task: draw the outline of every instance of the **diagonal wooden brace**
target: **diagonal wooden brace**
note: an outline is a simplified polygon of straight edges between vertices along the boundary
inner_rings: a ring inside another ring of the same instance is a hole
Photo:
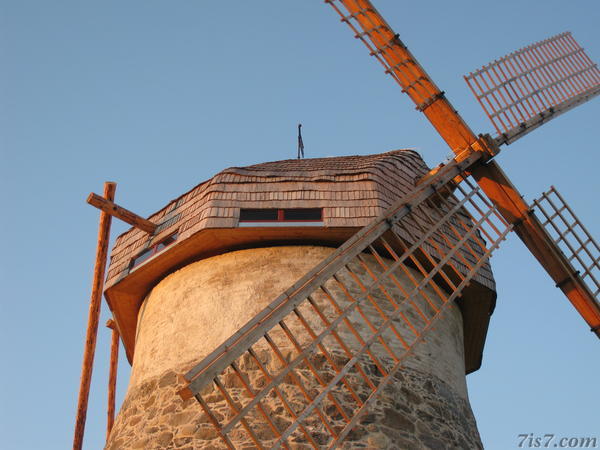
[[[90,193],[87,199],[87,203],[143,231],[150,234],[154,233],[157,227],[156,224],[122,207],[109,200],[106,199],[94,193]]]

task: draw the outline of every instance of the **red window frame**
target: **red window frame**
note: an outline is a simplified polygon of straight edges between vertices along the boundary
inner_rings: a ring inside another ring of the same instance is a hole
[[[301,222],[323,222],[323,208],[240,208],[240,217],[239,222],[244,223],[267,223],[271,222],[275,223],[282,222],[292,222],[296,223]],[[277,211],[277,219],[242,219],[242,211]],[[319,218],[303,219],[286,219],[285,214],[286,211],[303,211],[301,210],[310,211],[319,211]]]

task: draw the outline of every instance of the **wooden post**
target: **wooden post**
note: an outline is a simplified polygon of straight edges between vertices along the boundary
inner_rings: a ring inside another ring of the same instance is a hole
[[[84,351],[76,420],[73,444],[73,450],[81,450],[83,441],[88,402],[96,343],[101,302],[107,257],[111,220],[111,215],[101,211],[99,226],[96,257],[94,270],[92,290],[89,307],[88,322]],[[104,196],[108,201],[113,201],[116,189],[116,183],[106,182],[104,186]]]
[[[116,324],[112,319],[109,319],[105,325],[112,330],[109,376],[108,393],[107,422],[106,440],[108,441],[114,422],[115,412],[115,404],[116,386],[119,348],[119,333],[117,329]]]

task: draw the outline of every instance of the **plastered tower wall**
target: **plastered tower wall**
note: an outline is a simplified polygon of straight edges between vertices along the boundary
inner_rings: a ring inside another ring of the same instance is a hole
[[[235,251],[192,263],[160,281],[149,294],[140,309],[135,351],[129,388],[107,445],[108,449],[149,449],[172,448],[177,449],[224,448],[201,408],[193,398],[185,402],[175,393],[183,385],[178,377],[219,345],[304,274],[331,252],[332,248],[315,246],[279,246]],[[345,447],[392,448],[482,448],[467,396],[463,347],[463,327],[461,313],[454,305],[440,323],[416,350],[385,390],[374,407],[346,439]],[[289,416],[267,400],[264,404],[280,429],[289,426]],[[242,368],[252,384],[259,386],[265,380],[249,360]],[[284,353],[291,343],[276,332],[273,337]],[[335,410],[324,410],[332,424],[344,423]],[[233,376],[223,382],[235,392],[244,395]],[[241,434],[235,444],[241,448],[252,448],[252,443]],[[293,448],[308,448],[303,439],[294,438],[289,445]],[[332,355],[344,363],[342,353],[334,350]],[[375,317],[376,311],[365,308],[366,314]],[[268,361],[267,366],[276,369],[277,361]],[[402,330],[403,324],[397,322],[396,327]],[[254,347],[259,353],[261,344]],[[293,330],[300,337],[300,330]]]

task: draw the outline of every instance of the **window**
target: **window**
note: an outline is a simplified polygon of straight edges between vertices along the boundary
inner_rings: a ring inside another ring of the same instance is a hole
[[[322,209],[318,208],[307,208],[303,209],[287,209],[283,210],[284,216],[283,221],[302,221],[307,220],[312,221],[316,220],[318,221],[322,221]]]
[[[177,237],[177,233],[174,233],[159,242],[144,250],[134,258],[132,260],[130,265],[130,269],[135,267],[139,265],[153,256],[157,254],[176,241]]]
[[[240,209],[240,221],[277,221],[279,216],[279,210],[275,209]]]
[[[322,208],[298,208],[294,209],[240,209],[240,226],[321,226],[323,223],[322,212]]]

